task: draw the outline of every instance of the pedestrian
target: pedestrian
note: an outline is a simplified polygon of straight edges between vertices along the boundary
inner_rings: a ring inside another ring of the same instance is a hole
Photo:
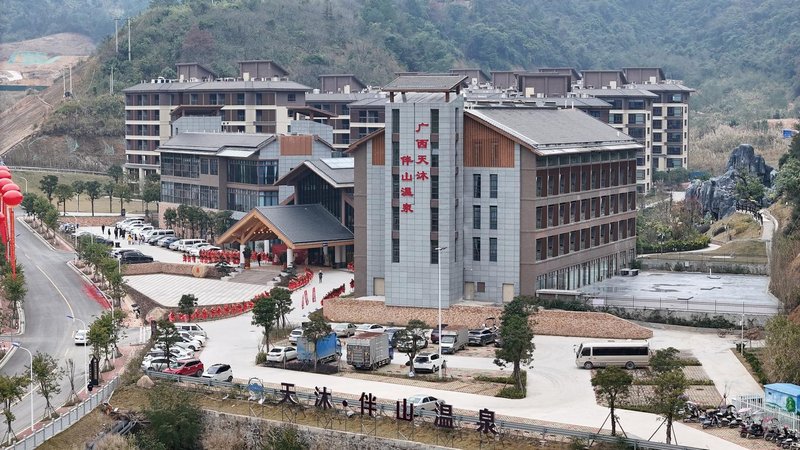
[[[105,225],[101,225],[101,234],[105,235]]]
[[[321,269],[318,274],[320,284],[321,282],[322,284],[323,277],[323,273]]]
[[[131,245],[132,243],[132,239],[130,234],[127,234],[127,239],[128,245]]]
[[[112,236],[112,232],[110,228],[107,231],[109,238],[113,237]]]
[[[256,258],[258,266],[260,267],[261,265],[262,256],[261,252],[257,252],[256,254]]]

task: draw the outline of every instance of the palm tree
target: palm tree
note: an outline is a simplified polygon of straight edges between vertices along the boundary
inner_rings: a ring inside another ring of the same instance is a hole
[[[94,201],[100,196],[101,190],[101,184],[97,181],[93,181],[86,182],[85,187],[86,192],[89,197],[91,204],[91,211],[93,217],[94,215]]]

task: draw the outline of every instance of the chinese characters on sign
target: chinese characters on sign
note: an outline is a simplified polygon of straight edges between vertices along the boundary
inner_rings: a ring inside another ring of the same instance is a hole
[[[282,381],[280,393],[282,394],[282,399],[278,402],[279,404],[288,403],[293,405],[297,405],[295,386],[293,383],[283,383]]]
[[[425,166],[430,166],[429,155],[425,153],[428,149],[429,145],[429,139],[425,139],[421,134],[424,129],[429,127],[429,123],[419,122],[415,129],[416,136],[414,154],[404,154],[399,157],[401,169],[400,178],[401,183],[400,194],[402,198],[400,211],[403,213],[414,213],[413,207],[416,188],[415,181],[425,182],[431,178]]]
[[[333,407],[331,400],[331,392],[324,386],[321,391],[318,387],[315,387],[315,396],[316,398],[315,403],[315,407],[320,408],[324,410],[329,409]]]
[[[360,407],[362,417],[366,412],[370,417],[374,417],[377,409],[376,406],[376,402],[377,398],[371,393],[366,393],[362,392],[360,399],[361,407]]]
[[[477,431],[485,434],[489,433],[496,434],[498,433],[495,423],[495,412],[485,408],[479,411],[479,417],[477,425],[478,425]]]
[[[408,404],[406,399],[403,399],[402,406],[400,401],[396,401],[396,419],[403,421],[409,421],[410,422],[414,420],[414,404]]]
[[[434,423],[435,426],[442,428],[453,429],[454,427],[454,420],[453,416],[452,405],[445,404],[444,402],[439,402],[436,407],[436,417]]]

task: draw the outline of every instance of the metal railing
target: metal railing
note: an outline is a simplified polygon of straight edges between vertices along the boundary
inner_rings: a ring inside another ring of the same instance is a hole
[[[106,177],[107,173],[99,171],[84,170],[78,169],[51,168],[49,167],[21,166],[10,166],[9,168],[15,171],[47,172],[66,173],[88,174],[97,175],[102,175]]]
[[[758,413],[764,421],[765,425],[773,419],[782,427],[785,426],[791,429],[796,430],[800,429],[800,415],[790,413],[776,408],[765,403],[763,395],[743,395],[732,399],[732,403],[738,411],[744,408],[749,408],[751,416]]]
[[[674,311],[715,314],[731,314],[764,315],[771,316],[779,313],[781,308],[778,304],[772,305],[763,303],[757,304],[743,302],[712,300],[701,300],[674,298],[614,297],[588,294],[587,305],[595,307],[610,307],[626,309]]]
[[[614,443],[623,442],[634,449],[669,450],[701,450],[695,447],[675,445],[649,441],[642,439],[630,438],[577,430],[504,420],[495,420],[496,429],[500,432],[512,432],[538,436],[543,439],[549,436],[555,436],[587,441]],[[248,385],[187,376],[169,374],[148,370],[146,374],[152,378],[162,379],[202,386],[230,389],[236,388],[244,392],[248,392]],[[307,406],[312,407],[318,398],[313,392],[294,392],[293,397]],[[375,407],[377,415],[394,416],[397,404],[376,402]],[[468,424],[473,427],[478,423],[478,416],[457,414],[452,415],[455,424]],[[284,395],[280,389],[263,386],[262,398],[280,400]],[[428,423],[432,423],[437,416],[436,411],[418,410],[416,414]],[[333,405],[342,405],[342,401],[353,402],[352,398],[331,396],[330,400]]]
[[[31,450],[41,445],[46,441],[68,428],[104,402],[108,400],[116,388],[119,382],[119,375],[105,385],[94,391],[90,397],[71,409],[66,413],[48,423],[43,427],[32,434],[6,448],[6,450]]]

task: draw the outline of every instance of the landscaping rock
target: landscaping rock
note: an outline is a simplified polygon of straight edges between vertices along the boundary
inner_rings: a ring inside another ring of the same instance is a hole
[[[136,385],[141,388],[145,389],[149,389],[154,388],[155,384],[149,376],[145,375],[144,375],[137,381]]]

